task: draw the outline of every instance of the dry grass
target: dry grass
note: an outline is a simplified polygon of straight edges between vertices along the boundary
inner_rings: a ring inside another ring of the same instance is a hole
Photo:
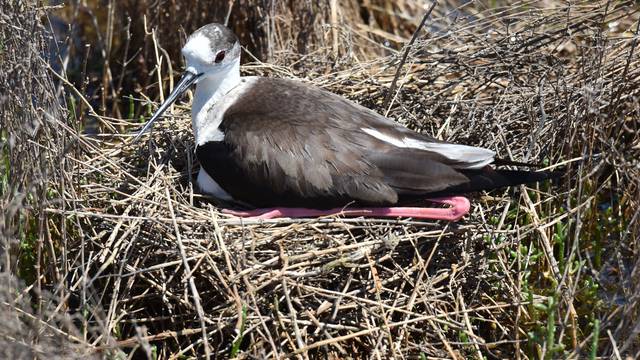
[[[235,2],[229,19],[247,46],[243,73],[296,78],[337,92],[414,128],[448,140],[492,148],[503,158],[541,162],[566,169],[567,176],[555,186],[545,184],[474,196],[472,213],[458,224],[398,220],[339,218],[257,221],[228,218],[193,189],[194,159],[188,105],[176,106],[172,116],[162,120],[145,143],[128,144],[140,118],[152,108],[147,98],[162,98],[157,79],[170,83],[178,73],[181,33],[170,34],[180,24],[187,33],[199,25],[226,16],[229,7],[189,8],[176,4],[142,7],[156,36],[145,32],[141,15],[126,21],[134,3],[109,1],[107,7],[81,7],[74,3],[60,10],[68,21],[76,21],[79,39],[71,38],[58,67],[51,71],[40,57],[44,38],[32,15],[12,25],[2,17],[1,83],[8,95],[2,98],[2,201],[3,271],[27,282],[20,288],[13,279],[2,286],[19,299],[2,298],[2,307],[15,319],[65,337],[70,353],[159,358],[201,357],[278,358],[479,358],[638,357],[640,320],[639,192],[640,170],[639,102],[640,76],[637,42],[638,7],[631,2],[492,2],[461,5],[454,1],[441,1],[411,50],[388,109],[382,107],[405,44],[423,17],[427,1],[299,2],[260,7],[250,0]],[[36,358],[50,342],[7,329],[0,336],[7,343],[19,337]],[[97,50],[85,51],[81,43],[100,34]],[[24,298],[31,298],[33,315],[24,315]],[[4,14],[16,14],[19,8],[5,5]],[[37,38],[25,35],[35,27]]]

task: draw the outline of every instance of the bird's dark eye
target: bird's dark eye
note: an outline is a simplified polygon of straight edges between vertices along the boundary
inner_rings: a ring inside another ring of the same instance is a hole
[[[215,63],[219,63],[223,61],[225,57],[225,51],[222,51],[218,52],[215,58]]]

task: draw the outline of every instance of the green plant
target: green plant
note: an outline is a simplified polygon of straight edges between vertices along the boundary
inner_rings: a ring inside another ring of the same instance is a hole
[[[237,338],[233,341],[230,352],[230,358],[234,358],[238,355],[242,342],[244,338],[244,332],[246,324],[247,316],[247,306],[243,304],[240,316],[241,317],[240,328],[238,329],[238,333]]]

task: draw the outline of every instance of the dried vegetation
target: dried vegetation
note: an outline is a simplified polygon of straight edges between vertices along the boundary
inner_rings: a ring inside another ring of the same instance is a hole
[[[13,324],[0,331],[1,347],[31,357],[106,355],[158,358],[202,357],[259,358],[555,358],[638,357],[640,320],[639,185],[640,177],[638,7],[633,1],[440,1],[402,64],[395,92],[387,94],[406,45],[431,2],[418,0],[270,2],[247,0],[188,5],[184,2],[152,3],[145,1],[74,2],[54,9],[37,8],[28,1],[3,2],[0,18],[1,224],[3,282],[0,314]],[[330,89],[414,128],[447,140],[493,148],[501,157],[565,169],[567,175],[555,185],[544,184],[473,196],[472,213],[459,223],[434,223],[400,220],[338,218],[258,221],[227,218],[216,204],[199,195],[191,182],[196,169],[187,103],[176,107],[143,143],[130,145],[131,134],[156,105],[181,69],[179,49],[185,35],[206,22],[228,19],[246,46],[244,73],[293,78]],[[44,58],[48,27],[56,30],[50,58]],[[387,95],[392,99],[389,108],[382,108]]]

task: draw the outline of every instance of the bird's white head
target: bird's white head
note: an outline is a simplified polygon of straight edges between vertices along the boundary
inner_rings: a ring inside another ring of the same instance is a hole
[[[221,24],[213,23],[202,27],[189,36],[186,43],[182,49],[182,54],[185,58],[187,67],[186,71],[198,75],[198,81],[221,74],[229,73],[235,65],[239,64],[240,56],[240,45],[237,37],[231,30]]]
[[[186,61],[186,68],[184,74],[171,93],[156,111],[135,138],[134,142],[141,137],[173,102],[192,85],[198,83],[192,111],[197,113],[207,100],[219,98],[240,82],[240,60],[241,48],[237,37],[231,30],[221,24],[214,23],[203,26],[190,35],[182,49],[182,53]]]

